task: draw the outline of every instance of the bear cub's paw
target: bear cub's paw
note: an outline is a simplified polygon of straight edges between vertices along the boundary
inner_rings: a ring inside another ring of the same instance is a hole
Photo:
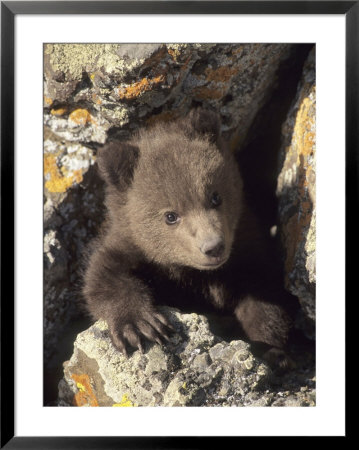
[[[165,341],[169,341],[175,330],[164,315],[153,309],[149,309],[137,311],[131,314],[127,314],[126,317],[115,317],[109,322],[110,336],[115,347],[127,357],[129,353],[129,348],[137,349],[144,354],[144,344],[146,340],[162,345]]]

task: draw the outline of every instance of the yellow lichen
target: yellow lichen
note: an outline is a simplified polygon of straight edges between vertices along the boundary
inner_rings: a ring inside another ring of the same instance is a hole
[[[69,120],[78,125],[84,126],[88,124],[89,123],[95,123],[95,121],[89,112],[85,109],[83,109],[79,108],[71,112],[69,116]]]
[[[309,176],[313,169],[309,157],[313,155],[315,150],[315,142],[316,138],[315,133],[315,118],[314,105],[309,94],[302,99],[297,114],[293,133],[294,139],[292,143],[296,148],[296,153],[297,159],[296,163],[300,170],[299,176],[300,180],[300,195],[303,197],[308,186]],[[312,92],[315,93],[315,89],[314,86]]]
[[[56,116],[60,116],[65,114],[67,112],[67,108],[65,107],[61,108],[54,109],[56,108],[51,109],[51,114]]]
[[[54,101],[50,98],[46,96],[44,96],[44,102],[45,106],[51,106],[53,102]]]
[[[72,186],[74,182],[79,183],[83,180],[82,170],[75,170],[72,174],[67,174],[64,168],[60,171],[57,165],[57,160],[56,156],[52,155],[46,155],[44,158],[44,174],[47,179],[45,183],[45,187],[49,192],[56,193],[63,193]]]
[[[120,403],[116,403],[111,406],[115,407],[132,407],[136,406],[132,403],[127,394],[124,394],[122,397],[121,401]]]
[[[84,392],[85,392],[85,386],[79,382],[77,382],[76,385],[79,391]]]
[[[53,155],[46,155],[44,159],[44,175],[48,178],[45,184],[45,188],[50,192],[57,193],[61,193],[65,192],[71,186],[73,182],[73,177],[64,177],[59,170],[56,161],[56,157]]]
[[[295,125],[294,130],[294,134],[297,138],[299,146],[299,150],[297,158],[297,164],[301,163],[300,162],[300,154],[307,156],[313,153],[313,147],[315,144],[315,134],[314,130],[315,124],[315,116],[311,112],[313,104],[309,97],[305,97],[302,101],[299,109],[297,113]]]

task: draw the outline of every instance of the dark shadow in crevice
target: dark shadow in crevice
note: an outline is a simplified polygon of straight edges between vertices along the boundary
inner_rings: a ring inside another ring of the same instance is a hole
[[[281,64],[278,71],[276,86],[270,98],[257,114],[251,126],[244,143],[236,154],[243,178],[247,200],[258,218],[263,229],[267,234],[271,227],[277,223],[277,215],[278,207],[276,195],[276,188],[278,173],[279,152],[281,145],[281,128],[287,116],[290,107],[295,97],[305,61],[313,44],[298,44],[293,47],[290,57]]]
[[[259,224],[271,247],[273,262],[284,272],[283,264],[285,257],[278,231],[274,237],[270,237],[270,229],[274,226],[279,226],[278,214],[280,206],[276,193],[278,177],[284,161],[281,161],[280,150],[283,144],[282,127],[286,120],[290,109],[296,97],[299,82],[302,76],[304,66],[310,51],[314,48],[314,44],[298,44],[293,47],[290,57],[282,63],[278,71],[276,87],[268,101],[257,114],[242,146],[236,154],[244,184],[246,199],[259,221]],[[303,159],[301,159],[297,172],[297,180],[293,181],[293,185],[285,187],[281,195],[288,200],[294,198],[292,211],[290,215],[294,215],[298,211],[299,205],[298,191],[305,192],[305,171]],[[294,131],[290,128],[291,124],[287,122],[286,134],[290,137]],[[307,271],[303,268],[303,277],[308,277]],[[290,220],[289,212],[287,212],[285,220]],[[313,206],[308,195],[307,203]],[[306,328],[314,328],[313,323]],[[306,285],[311,286],[308,279]]]
[[[290,109],[296,97],[299,82],[302,76],[304,64],[313,46],[312,44],[300,44],[295,46],[289,58],[281,64],[277,76],[277,84],[270,98],[256,116],[243,145],[236,155],[244,182],[246,200],[258,218],[260,227],[271,243],[271,250],[273,254],[273,263],[283,268],[284,255],[278,232],[274,238],[270,236],[270,228],[279,225],[278,215],[279,203],[276,193],[278,176],[282,168],[280,164],[280,151],[282,144],[282,126],[286,120]],[[281,377],[273,376],[270,381],[271,389],[284,390],[296,386],[309,386],[315,375],[315,342],[307,338],[303,332],[305,326],[293,330],[291,337],[289,356],[296,362],[296,368]],[[298,198],[298,191],[304,190],[305,176],[304,158],[300,158],[300,165],[297,172],[297,179],[287,189],[292,190],[288,198]],[[262,350],[252,344],[252,350],[256,356],[260,356]],[[307,206],[312,210],[313,206],[308,195]],[[293,215],[298,209],[300,204],[293,204]],[[303,266],[303,277],[308,277],[308,273]],[[294,130],[287,130],[288,136]],[[264,384],[262,389],[267,389],[268,385]],[[305,239],[301,242],[304,246]]]

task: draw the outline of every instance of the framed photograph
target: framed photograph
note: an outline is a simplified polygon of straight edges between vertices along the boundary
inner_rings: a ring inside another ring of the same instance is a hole
[[[347,436],[345,409],[345,294],[352,270],[345,242],[356,243],[353,223],[348,220],[348,205],[357,204],[359,2],[224,1],[1,2],[1,4],[1,448],[197,448],[216,439],[263,436]]]

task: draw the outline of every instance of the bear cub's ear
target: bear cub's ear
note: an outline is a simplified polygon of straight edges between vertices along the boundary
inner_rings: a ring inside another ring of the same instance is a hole
[[[188,116],[188,120],[194,134],[200,134],[209,136],[211,142],[216,142],[220,136],[220,120],[219,116],[216,112],[208,110],[201,108],[197,108],[192,110]]]
[[[139,148],[126,142],[110,142],[102,147],[98,152],[97,157],[97,162],[100,174],[104,181],[109,185],[114,185],[117,189],[122,190],[126,189],[131,183],[139,155]]]

